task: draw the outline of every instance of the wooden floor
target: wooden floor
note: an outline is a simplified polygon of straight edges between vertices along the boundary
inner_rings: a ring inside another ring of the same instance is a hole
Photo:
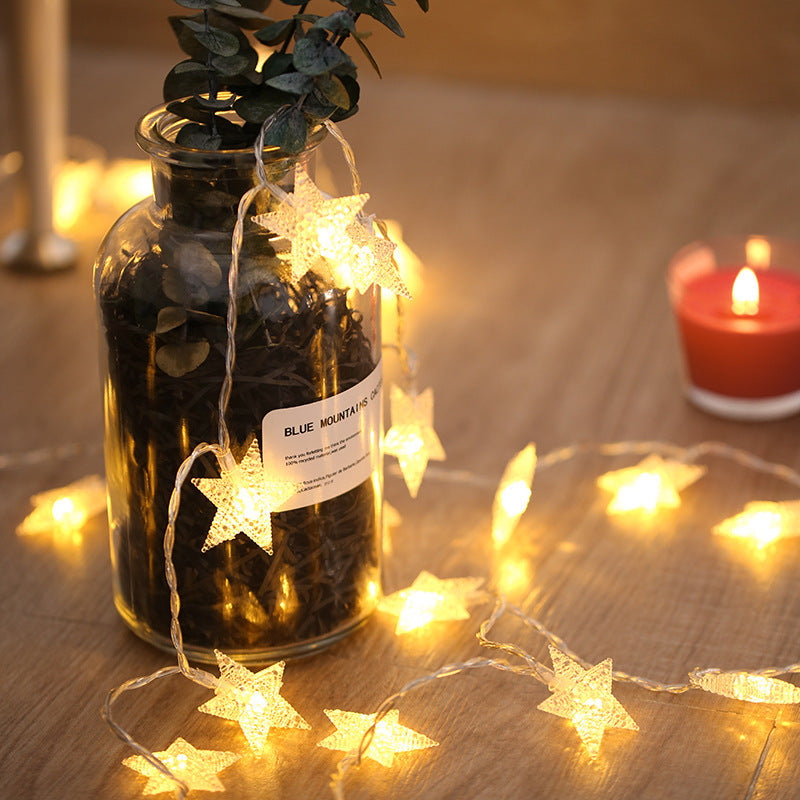
[[[390,80],[366,86],[363,110],[346,128],[372,199],[367,210],[403,221],[406,239],[425,263],[425,285],[409,312],[409,341],[421,361],[421,386],[435,387],[435,424],[449,458],[441,467],[484,478],[484,485],[431,474],[413,503],[395,475],[387,477],[388,498],[403,514],[385,568],[385,591],[406,587],[423,568],[443,577],[476,575],[503,585],[511,600],[542,619],[592,664],[611,656],[616,668],[661,681],[682,681],[693,667],[754,668],[800,661],[800,539],[778,543],[761,557],[711,536],[710,526],[753,499],[789,499],[794,492],[780,481],[718,458],[705,459],[710,474],[684,493],[684,507],[647,526],[605,522],[594,480],[599,473],[637,460],[587,454],[537,475],[532,504],[508,549],[493,555],[489,535],[492,489],[508,459],[531,439],[542,453],[573,443],[660,439],[684,446],[715,439],[800,470],[799,420],[743,425],[710,417],[685,403],[664,280],[665,263],[678,248],[693,239],[726,233],[761,233],[800,238],[800,118],[795,114],[538,94],[431,82]],[[3,614],[0,767],[4,797],[134,799],[145,781],[119,763],[130,753],[106,728],[98,712],[108,689],[172,662],[127,632],[112,607],[106,521],[95,519],[76,546],[14,535],[33,494],[101,469],[101,410],[90,274],[92,254],[109,219],[90,218],[81,234],[84,255],[76,272],[44,279],[0,273],[0,452],[22,454],[77,441],[83,449],[71,457],[0,470],[0,608]],[[641,729],[607,731],[598,760],[589,761],[571,724],[535,709],[549,692],[531,679],[485,669],[440,680],[400,701],[400,722],[440,742],[438,748],[399,755],[391,770],[370,760],[348,776],[347,798],[483,798],[792,800],[800,780],[800,713],[797,707],[753,706],[696,692],[671,697],[616,683],[613,691]],[[327,781],[341,755],[314,745],[332,732],[323,708],[370,712],[399,687],[446,664],[484,655],[474,636],[492,605],[474,606],[471,618],[402,639],[393,635],[393,619],[380,615],[325,654],[287,665],[283,694],[312,726],[312,731],[272,731],[266,758],[246,757],[220,776],[234,799],[328,797]],[[164,62],[84,51],[74,57],[72,130],[90,136],[113,155],[132,153],[130,130],[137,115],[156,102]],[[237,726],[196,712],[209,693],[175,676],[125,698],[118,717],[139,740],[158,751],[181,735],[199,748],[248,752]],[[547,660],[546,648],[537,636],[506,620],[496,634]],[[9,185],[3,183],[1,231],[14,225]],[[7,148],[10,109],[0,106],[0,144]]]

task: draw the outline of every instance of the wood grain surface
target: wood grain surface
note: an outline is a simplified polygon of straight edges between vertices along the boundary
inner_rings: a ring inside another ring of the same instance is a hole
[[[695,239],[729,232],[800,236],[800,122],[796,114],[561,96],[406,79],[366,86],[363,110],[346,128],[371,198],[369,210],[403,221],[406,240],[425,262],[425,286],[408,312],[409,343],[420,355],[421,387],[434,386],[436,427],[449,457],[412,503],[394,474],[387,476],[387,496],[403,515],[384,568],[386,591],[404,587],[424,568],[444,577],[475,575],[504,582],[510,598],[541,618],[592,663],[611,656],[616,668],[662,681],[681,681],[693,667],[752,668],[800,660],[800,546],[797,539],[777,544],[761,558],[710,535],[710,526],[751,500],[793,497],[788,486],[718,458],[708,459],[709,475],[684,493],[683,509],[638,526],[608,522],[593,483],[598,473],[633,461],[588,454],[537,475],[533,502],[508,550],[492,555],[489,533],[492,487],[510,456],[532,439],[542,453],[576,442],[662,440],[684,445],[715,439],[800,470],[798,418],[767,424],[740,424],[709,417],[685,403],[664,279],[665,264],[677,248]],[[109,220],[91,216],[80,233],[84,256],[76,272],[43,279],[0,273],[0,452],[15,453],[77,441],[85,449],[73,458],[0,470],[0,608],[3,617],[0,764],[3,797],[135,799],[145,782],[119,764],[129,753],[100,720],[99,708],[108,689],[169,664],[171,659],[130,635],[112,608],[106,520],[91,522],[79,546],[57,548],[47,537],[21,540],[14,533],[34,493],[100,470],[101,410],[91,283],[91,257]],[[699,693],[667,697],[616,683],[614,693],[638,723],[641,731],[607,731],[598,760],[588,760],[571,724],[535,710],[547,688],[529,679],[486,669],[442,680],[400,701],[400,721],[440,742],[439,748],[399,756],[391,770],[369,761],[347,778],[347,798],[492,798],[792,800],[800,779],[800,713],[796,707],[752,706]],[[313,726],[309,731],[273,730],[264,759],[246,758],[221,775],[229,798],[322,798],[339,755],[314,745],[332,732],[323,708],[370,712],[402,685],[445,664],[483,655],[474,634],[492,607],[482,604],[468,620],[397,639],[392,619],[379,615],[329,652],[287,665],[283,694]],[[73,62],[73,130],[92,137],[111,154],[129,153],[133,120],[155,100],[164,62],[158,57],[78,53]],[[172,677],[123,699],[118,718],[144,743],[161,750],[179,734],[199,747],[247,752],[237,726],[196,713],[208,692]],[[546,659],[542,640],[506,619],[496,633]],[[0,185],[0,231],[11,230],[16,215],[8,181]],[[0,144],[8,148],[11,110],[0,106]],[[346,188],[338,153],[329,147],[325,159]],[[454,469],[483,478],[485,487],[451,479]],[[522,581],[510,581],[508,560],[522,572]]]

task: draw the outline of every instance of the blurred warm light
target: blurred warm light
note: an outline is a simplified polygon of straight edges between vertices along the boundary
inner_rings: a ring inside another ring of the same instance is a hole
[[[152,177],[149,161],[141,159],[116,159],[109,164],[101,180],[96,187],[95,198],[98,207],[115,214],[121,213],[136,203],[152,194]]]
[[[680,506],[680,498],[678,493],[704,475],[707,470],[705,466],[689,464],[676,460],[664,459],[653,453],[635,466],[612,471],[601,475],[597,480],[598,487],[614,494],[605,511],[612,515],[635,511],[652,514],[659,509],[674,508]]]
[[[435,621],[446,621],[468,619],[470,615],[467,606],[476,599],[479,588],[483,582],[482,578],[472,577],[452,579],[441,579],[423,570],[409,587],[384,597],[378,606],[379,610],[399,617],[394,633],[400,635],[413,631]]]
[[[494,569],[494,583],[498,591],[504,595],[509,595],[532,586],[533,578],[533,569],[529,560],[521,557],[505,558]]]
[[[104,481],[97,475],[90,475],[66,486],[40,493],[31,498],[34,509],[17,528],[17,534],[24,536],[51,532],[61,539],[79,543],[81,539],[80,532],[87,520],[105,510],[106,506],[106,490]]]
[[[757,268],[764,268],[770,266],[771,258],[771,246],[768,240],[759,237],[752,237],[745,243],[746,259],[747,264]]]
[[[754,271],[749,267],[743,267],[739,272],[733,284],[731,295],[732,310],[735,315],[748,316],[756,315],[759,310],[759,287],[757,278]]]
[[[429,748],[439,744],[418,732],[399,724],[399,710],[391,709],[376,724],[377,714],[364,714],[334,709],[323,709],[325,713],[336,728],[336,732],[319,742],[317,746],[332,750],[351,751],[358,749],[364,735],[371,726],[375,725],[371,741],[363,753],[364,757],[372,759],[387,767],[392,767],[396,753]]]
[[[103,166],[100,158],[90,158],[86,160],[68,160],[62,163],[57,172],[54,187],[54,226],[60,233],[70,233],[93,205],[93,193],[103,174]]]
[[[423,289],[423,267],[422,263],[415,253],[410,249],[403,239],[401,225],[395,220],[385,220],[388,236],[397,246],[394,252],[394,257],[399,269],[401,278],[408,289],[412,298],[417,301]],[[394,293],[389,289],[382,287],[381,291],[382,301],[382,337],[384,342],[393,342],[397,336],[398,320],[397,299]]]
[[[383,530],[382,549],[384,556],[390,555],[392,551],[392,529],[400,525],[402,521],[400,514],[396,508],[386,501],[384,501],[382,518],[383,522]]]
[[[712,673],[689,676],[692,684],[706,691],[734,699],[743,700],[748,702],[782,704],[789,704],[800,703],[800,688],[785,681],[744,672],[724,672]]]
[[[715,534],[749,541],[759,549],[763,549],[778,539],[793,536],[800,536],[800,501],[777,502],[755,501],[746,504],[743,511],[717,524],[712,530]]]
[[[514,532],[521,516],[527,508],[531,495],[531,489],[536,463],[536,447],[531,443],[510,460],[504,471],[494,499],[492,515],[492,536],[495,547],[500,547],[506,543]]]

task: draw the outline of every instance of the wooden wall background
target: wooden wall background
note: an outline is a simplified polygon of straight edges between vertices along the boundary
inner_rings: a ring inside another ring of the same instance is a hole
[[[412,0],[399,0],[395,11],[407,33],[407,42],[396,41],[387,30],[375,30],[373,48],[386,74],[414,74],[551,89],[697,99],[733,103],[800,106],[800,2],[796,0],[432,0],[429,15],[422,14]],[[179,9],[172,0],[70,0],[73,43],[177,52],[165,17]]]

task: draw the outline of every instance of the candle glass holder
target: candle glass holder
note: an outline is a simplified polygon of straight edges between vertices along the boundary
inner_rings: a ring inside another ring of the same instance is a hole
[[[800,243],[771,237],[755,236],[729,236],[691,243],[678,252],[668,265],[667,283],[683,357],[686,396],[693,404],[710,413],[730,419],[756,421],[778,419],[800,412]]]

